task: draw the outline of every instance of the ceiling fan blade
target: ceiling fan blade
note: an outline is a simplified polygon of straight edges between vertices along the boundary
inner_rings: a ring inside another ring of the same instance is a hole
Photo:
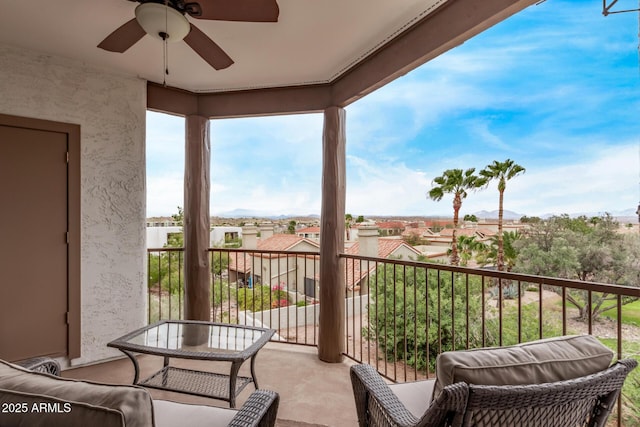
[[[191,29],[187,36],[183,40],[199,55],[214,68],[218,70],[226,68],[233,64],[234,62],[219,46],[204,33],[192,24],[190,24]]]
[[[276,0],[197,0],[201,10],[201,15],[191,14],[194,18],[210,20],[236,21],[253,22],[278,22],[279,8]]]
[[[98,47],[108,51],[123,53],[143,37],[146,33],[135,18],[124,24],[114,31],[101,42]]]

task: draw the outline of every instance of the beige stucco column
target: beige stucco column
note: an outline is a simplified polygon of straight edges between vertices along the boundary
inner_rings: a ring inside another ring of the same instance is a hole
[[[258,232],[257,227],[251,225],[249,226],[244,226],[242,229],[242,249],[257,249],[257,236]]]
[[[327,362],[342,362],[345,342],[345,284],[344,261],[337,256],[344,251],[346,180],[346,135],[345,131],[346,119],[345,109],[338,107],[329,107],[324,111],[322,193],[320,251],[320,303],[318,352],[320,360]]]
[[[192,320],[210,320],[211,313],[210,300],[210,271],[208,253],[210,226],[209,204],[210,196],[210,150],[209,121],[206,117],[195,115],[188,115],[186,119],[186,133],[184,195],[184,237],[185,257],[184,264],[185,292],[184,311],[185,319]]]

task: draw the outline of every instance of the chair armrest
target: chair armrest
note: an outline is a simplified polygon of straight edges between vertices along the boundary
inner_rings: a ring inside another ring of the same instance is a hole
[[[48,357],[37,357],[13,363],[17,365],[35,372],[41,372],[46,373],[57,376],[60,376],[61,368],[59,363],[55,360]]]
[[[273,391],[267,390],[257,390],[252,393],[233,418],[229,424],[229,427],[273,427],[275,424],[279,400],[279,395]]]
[[[404,405],[393,392],[389,386],[375,369],[370,364],[353,365],[350,370],[359,426],[366,427],[371,425],[406,426],[414,426],[418,421]],[[371,421],[372,416],[377,419]]]

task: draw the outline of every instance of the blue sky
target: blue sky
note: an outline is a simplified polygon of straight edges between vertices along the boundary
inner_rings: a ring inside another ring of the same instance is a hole
[[[347,107],[347,212],[356,215],[452,215],[450,195],[437,203],[426,198],[433,179],[448,168],[483,168],[494,160],[511,159],[526,168],[526,173],[508,182],[504,208],[525,215],[635,211],[640,195],[640,71],[638,53],[638,13],[603,16],[601,0],[566,1],[549,0],[522,12]],[[321,202],[321,158],[322,114],[217,120],[211,121],[211,215],[245,208],[267,214],[319,214]],[[184,125],[181,118],[148,112],[147,120],[147,216],[169,215],[183,204]],[[498,193],[495,184],[468,196],[463,203],[461,214],[497,209]],[[638,7],[632,0],[619,0],[619,9]]]

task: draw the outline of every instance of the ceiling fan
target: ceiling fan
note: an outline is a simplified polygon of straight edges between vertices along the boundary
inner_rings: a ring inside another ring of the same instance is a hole
[[[107,51],[123,53],[137,42],[146,34],[167,42],[176,42],[183,40],[199,55],[216,70],[224,69],[234,63],[227,53],[203,32],[186,19],[187,14],[194,19],[251,22],[278,22],[279,8],[276,0],[199,0],[195,2],[188,2],[181,0],[128,0],[140,3],[135,10],[136,17],[127,22],[114,31],[97,46]]]

